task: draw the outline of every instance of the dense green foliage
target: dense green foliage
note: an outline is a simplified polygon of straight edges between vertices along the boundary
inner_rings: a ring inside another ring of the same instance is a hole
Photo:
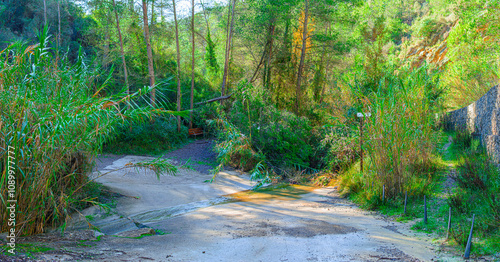
[[[174,148],[178,145],[187,141],[188,132],[187,127],[183,126],[181,134],[177,132],[177,127],[172,119],[168,118],[156,118],[154,122],[148,122],[137,124],[125,124],[117,126],[115,132],[116,136],[104,146],[104,151],[116,154],[128,154],[151,155],[158,155],[166,151]]]
[[[103,147],[109,152],[157,155],[187,141],[188,118],[183,117],[181,132],[177,132],[174,118],[163,116],[147,122],[152,114],[146,93],[154,88],[157,93],[156,112],[164,113],[176,109],[176,74],[179,73],[182,97],[180,108],[190,108],[192,50],[194,54],[193,124],[217,138],[218,167],[214,171],[215,175],[226,164],[248,171],[263,183],[282,181],[295,183],[310,180],[320,173],[339,178],[341,191],[368,208],[392,209],[387,199],[399,201],[407,190],[416,202],[437,190],[443,174],[436,148],[440,125],[436,116],[448,109],[462,107],[477,99],[498,82],[500,30],[499,1],[397,0],[331,0],[315,1],[293,0],[252,0],[236,2],[233,31],[230,35],[230,7],[225,3],[214,1],[196,1],[194,20],[194,51],[191,44],[191,16],[178,14],[181,61],[177,62],[174,28],[170,5],[163,1],[147,1],[147,22],[143,20],[143,8],[137,1],[118,1],[92,0],[79,2],[48,0],[38,0],[1,2],[0,34],[1,48],[13,44],[1,53],[0,79],[2,131],[6,137],[20,128],[43,133],[18,137],[33,153],[31,163],[58,162],[33,175],[54,183],[77,172],[82,179],[53,189],[59,199],[70,199],[73,191],[84,180],[85,169],[72,170],[72,164],[78,157],[85,163]],[[480,217],[483,232],[498,227],[497,175],[481,153],[475,149],[467,134],[458,139],[464,147],[443,158],[457,158],[459,190],[451,199],[458,212],[494,212],[492,219]],[[49,207],[40,220],[59,223],[68,203],[42,194],[40,200],[51,199],[33,210]],[[155,87],[143,87],[150,84],[144,22],[148,23],[155,82]],[[52,42],[43,39],[40,46],[26,46],[18,42],[35,43],[35,31],[45,25],[54,37]],[[226,92],[230,98],[211,103],[203,103],[220,95],[226,57],[229,65]],[[485,203],[478,210],[466,205],[470,197]],[[363,133],[358,112],[371,113],[363,122]],[[27,125],[22,125],[18,116],[32,118]],[[43,145],[46,134],[56,142]],[[470,157],[459,160],[460,151],[468,152]],[[456,241],[462,245],[461,232],[455,232]],[[386,187],[386,200],[381,199],[380,191]],[[227,39],[231,34],[233,44],[226,49]],[[124,60],[129,74],[126,87]],[[119,40],[118,19],[120,24],[123,41]],[[131,89],[132,97],[125,97],[127,88]],[[44,229],[31,229],[26,232],[39,232]],[[363,151],[364,170],[360,170]],[[59,146],[59,141],[73,141]],[[3,146],[2,161],[6,161]],[[84,59],[84,53],[93,59]]]
[[[119,107],[136,100],[140,100],[143,95],[148,93],[151,89],[146,87],[127,97],[123,91],[114,95],[104,96],[100,94],[111,77],[98,67],[88,66],[89,62],[81,53],[74,64],[65,59],[57,61],[51,51],[47,29],[38,36],[39,44],[29,46],[16,42],[0,54],[0,135],[0,181],[2,185],[0,196],[2,204],[0,209],[1,223],[1,232],[9,229],[8,223],[7,200],[17,200],[16,218],[17,232],[24,234],[32,234],[44,232],[47,226],[57,226],[63,224],[69,216],[77,202],[94,202],[80,191],[88,182],[87,174],[91,169],[92,160],[100,151],[102,145],[114,135],[114,128],[120,123],[140,122],[155,115],[170,113],[166,111],[134,106],[126,110]],[[148,164],[158,167],[157,171],[167,171],[172,172],[176,169],[169,164],[161,162]],[[15,192],[11,196],[6,185],[10,181],[15,181]],[[96,81],[103,77],[106,81]]]

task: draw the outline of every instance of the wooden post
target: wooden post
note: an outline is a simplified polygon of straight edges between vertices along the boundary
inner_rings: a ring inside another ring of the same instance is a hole
[[[451,207],[449,207],[449,214],[448,225],[447,229],[446,240],[450,239],[449,238],[449,234],[451,226]]]
[[[363,173],[364,170],[363,165],[363,121],[363,117],[361,117],[360,130],[360,162],[361,172]]]
[[[468,239],[464,256],[465,259],[468,259],[470,255],[471,244],[473,231],[474,222],[475,218],[475,214],[473,214],[472,222],[470,232]]]
[[[407,208],[407,191],[406,189],[405,194],[404,209],[404,214],[406,214]]]
[[[427,206],[426,201],[426,197],[424,194],[424,224],[427,224],[428,223],[427,214]]]
[[[383,185],[383,191],[382,200],[385,201],[385,185]]]

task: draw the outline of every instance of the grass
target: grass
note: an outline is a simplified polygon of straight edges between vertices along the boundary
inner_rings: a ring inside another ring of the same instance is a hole
[[[450,148],[450,152],[463,152],[452,156],[457,163],[455,179],[457,183],[457,187],[448,199],[447,205],[452,207],[452,220],[455,226],[451,233],[451,242],[464,248],[470,229],[472,213],[476,215],[474,231],[473,253],[480,255],[495,255],[500,258],[500,202],[500,171],[487,154],[485,148],[481,146],[478,140],[474,139],[471,135],[457,132],[454,136],[454,145]]]
[[[472,253],[477,256],[486,254],[500,256],[499,240],[500,210],[500,177],[498,169],[492,164],[485,151],[470,133],[437,131],[433,110],[439,109],[439,101],[427,90],[435,90],[436,81],[420,69],[403,76],[389,77],[381,81],[377,92],[368,95],[363,103],[365,108],[369,105],[373,115],[366,122],[366,145],[365,170],[361,173],[359,161],[343,172],[338,183],[342,194],[347,196],[363,208],[376,210],[399,221],[415,221],[413,229],[442,237],[446,236],[449,206],[452,206],[452,228],[448,242],[462,250],[465,246],[471,224],[472,213],[476,216]],[[448,182],[449,171],[456,169],[454,178],[459,186],[450,190],[443,188]],[[427,198],[428,223],[423,222],[424,210],[423,195]],[[452,136],[454,142],[445,150],[441,150],[448,141],[448,136]],[[404,194],[408,192],[407,211],[404,215]],[[382,190],[385,185],[385,198],[382,197]]]
[[[16,244],[16,253],[21,253],[25,255],[26,257],[30,258],[34,258],[36,254],[41,253],[43,253],[49,251],[54,250],[54,248],[51,248],[39,243],[20,243]],[[0,251],[3,255],[10,256],[16,256],[16,254],[13,255],[5,250]]]
[[[429,87],[434,85],[432,77],[420,69],[413,72],[402,73],[398,76],[389,76],[380,84],[377,92],[368,97],[367,107],[371,107],[372,115],[366,121],[366,155],[371,161],[367,161],[368,171],[363,174],[381,187],[385,184],[387,197],[394,197],[407,189],[414,193],[416,188],[412,188],[415,184],[420,183],[430,184],[431,177],[423,178],[423,172],[431,176],[434,172],[433,153],[437,138],[434,128],[433,110],[435,110],[433,102],[427,95]],[[423,186],[418,193],[422,195],[426,193],[427,189]]]

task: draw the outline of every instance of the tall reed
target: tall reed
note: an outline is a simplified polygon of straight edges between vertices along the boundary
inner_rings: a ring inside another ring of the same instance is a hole
[[[367,144],[365,148],[369,159],[370,171],[367,172],[368,178],[380,187],[385,185],[387,197],[392,197],[406,190],[417,193],[422,193],[431,182],[425,176],[432,167],[432,154],[437,137],[434,127],[435,117],[438,103],[435,96],[436,86],[436,81],[428,74],[424,68],[409,72],[401,72],[398,76],[390,75],[381,81],[377,92],[370,95],[368,104],[372,114],[366,121]]]
[[[16,183],[16,234],[30,235],[44,232],[48,226],[63,225],[72,211],[73,202],[89,200],[77,196],[88,179],[86,175],[91,167],[91,163],[105,141],[111,138],[116,124],[125,121],[140,121],[162,113],[171,113],[161,109],[153,109],[148,106],[138,107],[133,102],[130,110],[122,104],[131,102],[150,91],[150,87],[143,88],[128,96],[125,91],[115,95],[102,96],[102,91],[109,83],[111,75],[95,67],[88,65],[81,51],[76,62],[72,64],[65,58],[55,59],[49,47],[49,37],[46,29],[39,34],[39,43],[28,46],[22,43],[15,43],[0,52],[0,198],[0,232],[6,232],[10,227],[7,223],[9,214],[6,208],[9,198],[7,190],[7,173],[8,153],[15,157],[13,169]]]

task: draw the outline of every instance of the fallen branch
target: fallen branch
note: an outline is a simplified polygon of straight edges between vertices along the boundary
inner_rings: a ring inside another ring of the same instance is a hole
[[[233,95],[231,94],[232,95],[223,96],[216,98],[215,98],[205,101],[197,103],[195,104],[198,105],[205,104],[221,100],[224,100],[229,98]]]

